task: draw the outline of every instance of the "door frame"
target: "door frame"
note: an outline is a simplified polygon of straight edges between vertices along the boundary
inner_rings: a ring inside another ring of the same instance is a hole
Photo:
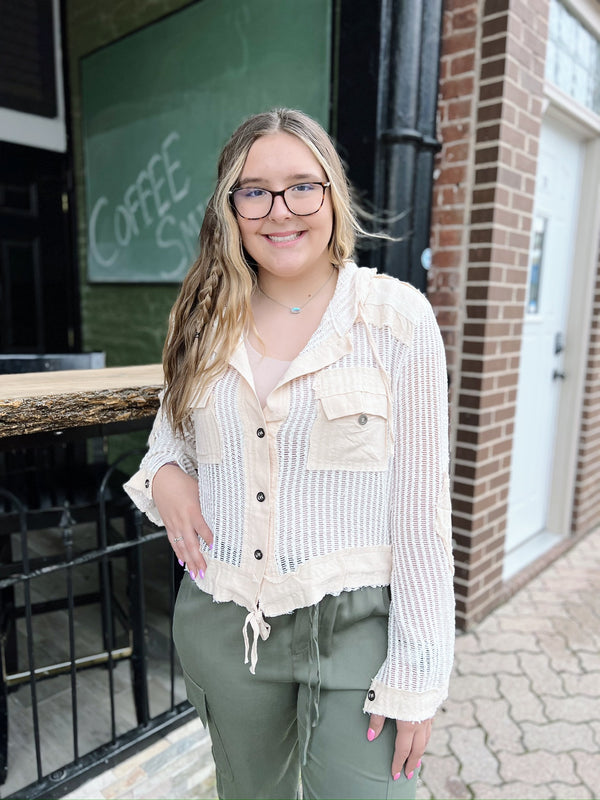
[[[570,535],[577,469],[582,407],[584,396],[594,292],[597,271],[598,243],[600,239],[600,117],[581,106],[552,84],[546,83],[545,90],[546,117],[557,121],[581,138],[585,149],[579,211],[573,256],[571,289],[565,334],[564,368],[568,378],[562,385],[558,406],[556,435],[546,529],[562,537]]]

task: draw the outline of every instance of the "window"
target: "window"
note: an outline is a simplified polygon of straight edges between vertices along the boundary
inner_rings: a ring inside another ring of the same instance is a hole
[[[541,277],[543,261],[544,241],[545,237],[547,220],[544,217],[538,216],[534,219],[532,244],[530,256],[529,279],[527,310],[527,314],[538,314],[540,310],[539,307],[540,297]]]
[[[546,60],[546,78],[577,101],[594,112],[600,115],[600,41],[574,16],[557,0],[550,1],[549,37]]]

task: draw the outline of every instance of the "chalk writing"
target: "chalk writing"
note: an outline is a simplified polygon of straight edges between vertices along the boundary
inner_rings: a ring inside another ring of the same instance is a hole
[[[107,195],[101,195],[93,204],[89,219],[88,231],[90,255],[98,265],[112,275],[125,251],[141,239],[146,230],[152,229],[156,246],[161,253],[161,269],[157,271],[157,278],[164,280],[175,280],[183,276],[189,263],[197,254],[197,238],[201,220],[205,210],[202,202],[186,214],[186,204],[181,203],[190,194],[191,180],[177,156],[176,147],[180,134],[172,130],[164,139],[134,180],[124,190],[118,201],[112,207]]]

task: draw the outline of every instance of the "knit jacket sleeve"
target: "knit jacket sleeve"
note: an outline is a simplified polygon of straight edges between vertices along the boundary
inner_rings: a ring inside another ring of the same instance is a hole
[[[454,630],[454,606],[448,459],[448,430],[447,377],[443,344],[432,309],[423,297],[424,311],[415,324],[412,338],[399,371],[396,387],[398,412],[395,427],[395,447],[392,490],[394,499],[391,505],[392,557],[391,593],[387,657],[371,684],[364,707],[365,712],[410,721],[421,721],[432,717],[446,697],[453,658]]]
[[[161,403],[148,440],[148,450],[141,462],[139,469],[124,486],[125,490],[139,509],[146,514],[151,521],[157,525],[162,526],[162,521],[153,500],[152,491],[152,482],[157,471],[167,463],[175,463],[186,473],[193,476],[197,476],[197,464],[194,443],[191,436],[182,436],[174,432],[163,410],[161,396]]]

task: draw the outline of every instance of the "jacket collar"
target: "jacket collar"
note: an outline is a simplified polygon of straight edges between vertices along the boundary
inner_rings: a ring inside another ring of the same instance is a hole
[[[291,363],[279,385],[302,375],[320,370],[352,351],[352,344],[350,330],[358,315],[358,306],[366,296],[369,282],[376,271],[359,267],[353,262],[347,262],[339,271],[336,289],[318,327],[303,350]],[[230,365],[234,368],[253,386],[253,378],[243,338],[242,337],[230,360]]]

